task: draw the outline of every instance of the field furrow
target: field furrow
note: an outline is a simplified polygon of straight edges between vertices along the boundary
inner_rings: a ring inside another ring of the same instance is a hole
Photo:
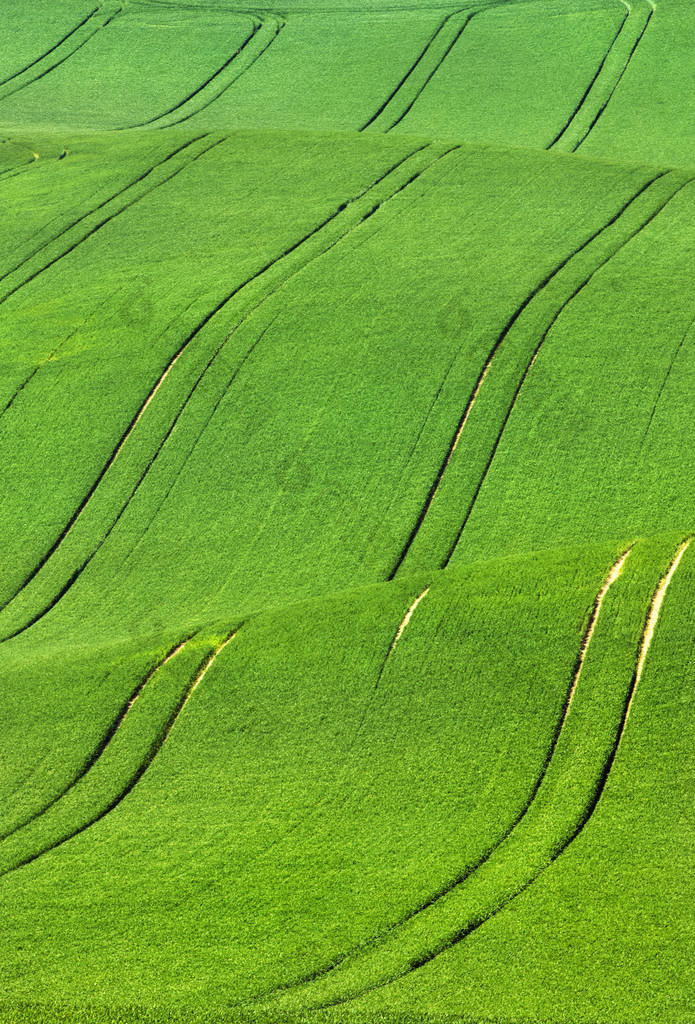
[[[286,1011],[309,1007],[337,1006],[374,991],[416,971],[465,940],[522,893],[554,863],[586,826],[600,800],[619,748],[668,586],[690,541],[686,539],[671,556],[665,573],[653,585],[655,555],[663,558],[663,547],[650,552],[642,547],[629,583],[622,571],[629,552],[623,553],[608,573],[591,609],[562,711],[545,764],[528,803],[501,841],[459,878],[365,948],[350,951],[325,968],[313,971],[294,989],[280,991],[270,1004]],[[603,650],[612,643],[618,646],[607,667]],[[625,642],[624,629],[638,643]],[[606,614],[599,616],[605,602]]]
[[[0,622],[14,622],[0,642],[12,639],[38,622],[54,608],[79,578],[115,528],[172,434],[201,382],[219,357],[224,365],[224,349],[235,331],[292,277],[335,246],[349,233],[414,182],[427,170],[454,150],[450,147],[420,147],[399,161],[367,187],[341,206],[323,222],[232,291],[212,310],[208,312],[192,333],[185,338],[134,417],[84,498],[52,546],[0,613]],[[137,477],[127,482],[128,490],[116,506],[107,507],[107,519],[102,529],[95,531],[90,523],[84,526],[83,536],[63,560],[58,572],[65,573],[57,588],[53,559],[89,510],[90,503],[138,426],[151,403],[182,356],[205,328],[211,334],[214,328],[214,349],[203,355],[205,361],[192,381],[185,382],[183,400],[143,467],[136,467]],[[238,364],[233,374],[224,380],[222,395],[226,392],[260,338],[257,338]],[[227,308],[237,297],[244,303],[247,291],[251,294],[244,312]],[[35,610],[20,625],[17,614],[24,616],[32,604]],[[220,314],[226,318],[220,326],[215,320]],[[46,600],[46,590],[52,595]]]
[[[648,27],[655,10],[654,4],[649,0],[638,0],[637,4],[621,0],[627,8],[625,18],[598,68],[595,76],[571,117],[548,147],[574,152],[583,144],[605,110],[619,85]]]
[[[56,45],[34,60],[23,70],[13,75],[0,84],[0,103],[26,87],[43,78],[67,61],[84,46],[100,31],[106,28],[123,10],[123,4],[115,0],[104,0]]]
[[[0,878],[35,861],[101,821],[125,799],[147,771],[174,728],[192,694],[200,684],[217,658],[237,634],[239,626],[217,642],[206,642],[197,638],[194,646],[190,639],[179,643],[134,690],[126,706],[89,764],[58,797],[25,823],[0,841]],[[197,665],[191,677],[189,673],[192,664]],[[201,652],[208,648],[201,660]]]

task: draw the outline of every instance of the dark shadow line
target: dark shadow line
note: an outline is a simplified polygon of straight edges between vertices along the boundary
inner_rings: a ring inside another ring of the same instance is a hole
[[[0,88],[12,81],[16,78],[24,74],[37,64],[47,58],[61,46],[100,11],[100,7],[97,6],[81,21],[76,25],[55,44],[43,53],[27,64],[23,68],[0,81]],[[12,95],[13,91],[6,94]]]
[[[638,198],[652,185],[669,172],[661,172],[651,178],[621,206],[614,216],[593,233],[581,244],[559,262],[530,292],[508,320],[492,346],[485,363],[478,376],[454,431],[446,452],[420,511],[404,545],[399,553],[393,566],[387,577],[389,581],[395,577],[405,559],[421,528],[453,455],[462,430],[494,358],[503,342],[520,317],[535,297],[541,293],[572,259],[576,257],[604,232],[615,223]]]
[[[624,76],[641,41],[649,25],[654,13],[653,7],[649,13],[644,26],[637,38],[632,48],[625,64],[607,98],[598,111],[585,133],[572,149],[572,152],[576,152],[585,141],[606,109]]]
[[[690,179],[681,185],[634,231],[621,242],[615,251],[610,254],[597,265],[586,278],[571,294],[557,311],[539,340],[518,384],[493,446],[458,533],[441,566],[442,569],[447,567],[463,533],[492,464],[506,427],[531,368],[550,332],[563,312],[576,297],[590,282],[597,273],[658,216],[667,205],[688,185],[695,179]]]
[[[581,111],[584,104],[597,81],[605,65],[608,58],[616,44],[630,15],[630,11],[627,7],[625,13],[618,28],[595,73],[575,108],[562,128],[545,149],[550,149],[557,144],[568,130]]]

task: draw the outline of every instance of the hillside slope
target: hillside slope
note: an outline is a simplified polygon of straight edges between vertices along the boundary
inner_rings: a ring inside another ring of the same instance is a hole
[[[0,1020],[9,1024],[457,1021],[504,1024],[687,1024],[693,1017],[695,767],[691,705],[695,575],[695,418],[695,97],[691,89],[695,11],[683,0],[513,0],[456,6],[292,2],[273,10],[225,0],[6,0],[0,18],[0,682],[4,713],[0,721]]]

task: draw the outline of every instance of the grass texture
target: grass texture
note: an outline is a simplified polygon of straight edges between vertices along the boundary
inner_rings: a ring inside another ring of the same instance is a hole
[[[482,0],[459,7],[292,0],[277,10],[223,0],[7,0],[0,15],[0,943],[2,1024],[687,1024],[692,1021],[694,831],[692,678],[695,506],[693,474],[695,150],[691,65],[695,14],[683,0]]]

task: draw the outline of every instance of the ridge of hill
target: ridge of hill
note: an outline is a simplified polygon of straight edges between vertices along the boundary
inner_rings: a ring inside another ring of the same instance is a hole
[[[222,0],[5,0],[0,17],[0,759],[0,1020],[9,1024],[455,1024],[687,1024],[693,1020],[693,755],[692,674],[695,477],[691,471],[695,367],[695,96],[691,89],[695,11],[685,0],[518,0],[464,5],[288,2],[278,9]]]

